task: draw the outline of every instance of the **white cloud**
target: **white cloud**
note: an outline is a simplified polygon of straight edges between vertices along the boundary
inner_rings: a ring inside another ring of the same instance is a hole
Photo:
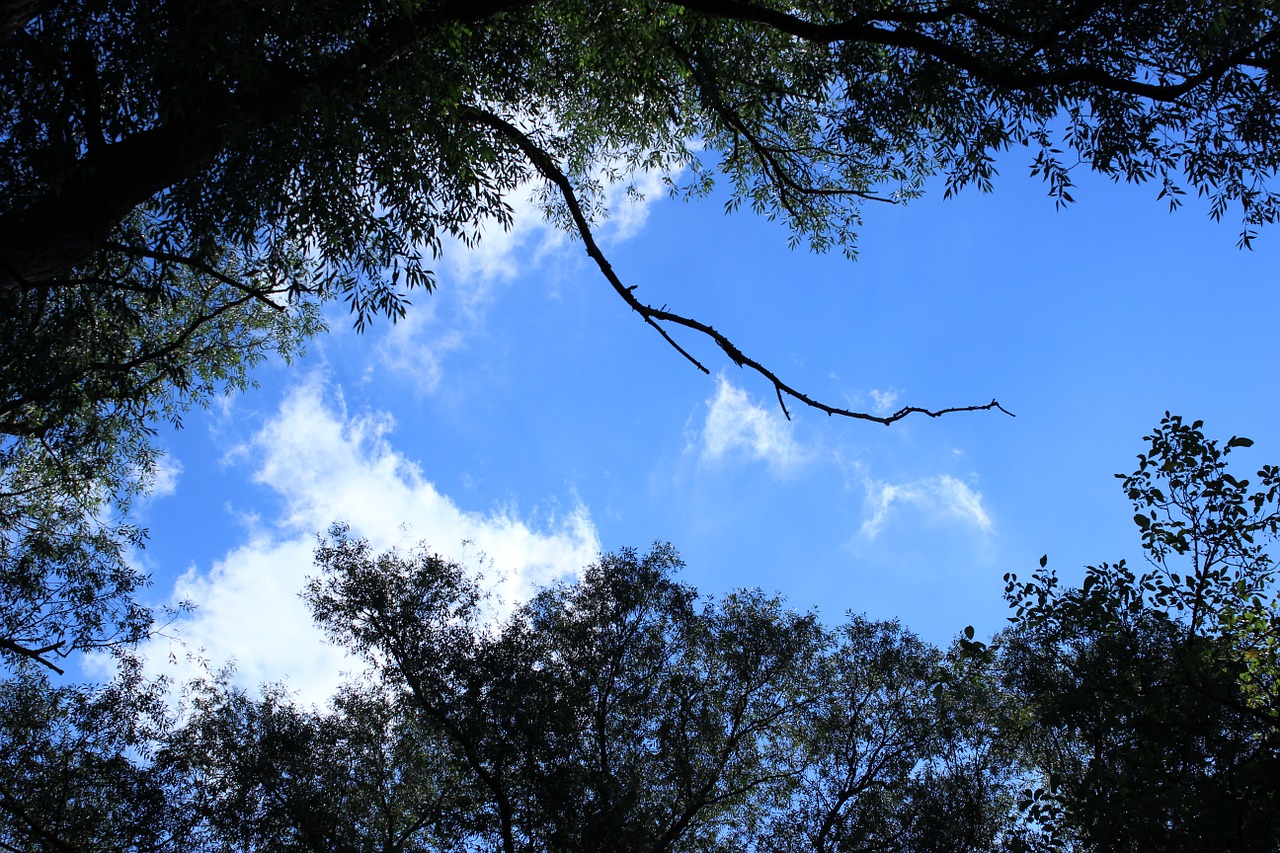
[[[537,184],[522,185],[507,195],[512,207],[512,227],[504,228],[494,219],[480,223],[478,241],[470,246],[456,240],[446,242],[442,250],[439,290],[427,297],[420,295],[406,317],[387,330],[375,350],[381,365],[408,378],[420,394],[434,393],[439,386],[449,354],[464,348],[468,339],[483,325],[496,285],[512,281],[541,264],[549,256],[573,247],[580,253],[580,244],[545,218],[542,204],[534,198]],[[666,192],[662,173],[644,172],[631,176],[636,193],[629,193],[626,182],[606,187],[604,203],[610,214],[596,229],[598,239],[614,245],[630,239],[642,230],[652,206]],[[584,271],[585,275],[599,275],[593,267]]]
[[[941,475],[905,484],[895,484],[871,481],[866,482],[868,516],[861,526],[861,534],[871,540],[878,535],[896,506],[912,506],[932,520],[954,519],[977,528],[985,533],[992,530],[992,522],[982,503],[982,494],[961,481],[949,475]]]
[[[443,376],[444,359],[452,352],[463,347],[465,336],[460,328],[440,328],[436,320],[436,304],[433,300],[429,306],[417,306],[383,334],[374,350],[379,362],[388,369],[407,378],[419,394],[430,394],[436,391]],[[372,364],[367,373],[373,374]]]
[[[191,598],[199,609],[170,628],[217,667],[230,656],[236,659],[241,684],[250,685],[285,678],[305,701],[322,702],[342,680],[342,672],[355,666],[341,651],[325,644],[298,595],[307,576],[315,573],[312,561],[316,533],[336,521],[348,522],[354,534],[368,538],[374,549],[408,548],[425,539],[433,551],[473,568],[481,568],[478,549],[497,573],[485,582],[509,607],[546,582],[572,575],[597,557],[600,547],[594,524],[581,504],[536,526],[509,508],[488,512],[463,509],[426,479],[419,465],[403,456],[387,440],[395,424],[386,414],[350,415],[340,399],[327,404],[321,383],[314,380],[295,390],[251,442],[244,457],[255,466],[254,479],[280,495],[285,510],[274,522],[256,525],[248,540],[205,571],[193,566],[177,583],[173,599]],[[157,639],[148,651],[155,666],[170,656],[170,645]],[[180,681],[199,672],[180,652],[176,676]]]
[[[495,219],[484,220],[478,228],[479,240],[470,246],[458,241],[447,243],[441,253],[447,271],[445,286],[452,288],[455,281],[464,285],[470,302],[482,301],[488,294],[490,286],[495,280],[514,279],[531,258],[537,259],[565,242],[562,232],[544,218],[540,203],[533,197],[538,184],[530,183],[513,190],[507,197],[512,209],[512,224],[506,229]]]
[[[702,459],[715,460],[735,452],[742,452],[754,459],[764,461],[779,473],[793,470],[805,461],[806,455],[792,434],[792,425],[781,413],[754,403],[745,390],[736,387],[721,374],[714,397],[707,401],[708,413],[702,432]]]
[[[900,392],[895,389],[890,389],[885,391],[881,391],[877,389],[873,389],[869,392],[873,400],[873,408],[876,414],[885,415],[895,411],[894,407],[900,396]]]
[[[667,192],[666,176],[657,171],[647,171],[634,176],[631,185],[635,190],[630,192],[628,184],[617,184],[609,188],[607,195],[607,204],[610,211],[609,227],[606,235],[610,243],[615,244],[631,239],[643,228],[652,205]]]
[[[156,461],[151,473],[151,478],[150,486],[147,491],[147,498],[152,499],[172,495],[176,491],[178,482],[183,472],[183,467],[180,461],[168,453],[162,453]]]

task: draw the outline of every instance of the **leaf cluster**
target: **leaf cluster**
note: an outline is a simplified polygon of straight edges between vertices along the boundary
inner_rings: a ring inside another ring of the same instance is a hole
[[[1133,474],[1118,476],[1133,505],[1147,570],[1138,573],[1123,561],[1089,567],[1080,587],[1066,586],[1046,564],[1025,583],[1007,575],[1006,595],[1014,609],[1013,626],[997,638],[998,656],[1007,688],[1027,703],[1015,732],[1039,776],[1022,803],[1029,819],[1040,824],[1053,843],[1080,850],[1274,850],[1280,839],[1274,817],[1277,805],[1274,781],[1280,769],[1280,731],[1276,690],[1277,593],[1272,552],[1278,528],[1276,470],[1270,465],[1258,470],[1256,483],[1231,471],[1230,455],[1253,442],[1235,436],[1224,444],[1205,438],[1201,424],[1167,414],[1152,434]]]

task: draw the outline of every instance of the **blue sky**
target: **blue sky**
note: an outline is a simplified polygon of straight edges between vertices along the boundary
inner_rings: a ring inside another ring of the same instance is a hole
[[[526,205],[513,233],[492,234],[475,253],[454,248],[439,262],[440,291],[416,296],[408,320],[357,336],[341,314],[298,364],[264,366],[259,388],[190,415],[182,432],[163,432],[169,476],[139,510],[152,541],[136,558],[154,577],[154,602],[190,595],[197,613],[169,629],[218,664],[234,656],[245,684],[286,677],[306,698],[321,699],[350,664],[320,644],[297,600],[318,530],[343,519],[381,548],[423,541],[481,571],[509,606],[540,583],[570,574],[600,551],[670,540],[689,563],[682,578],[709,595],[755,585],[836,621],[848,610],[901,621],[931,641],[944,643],[970,623],[987,635],[1004,624],[1003,573],[1030,573],[1043,553],[1068,577],[1090,562],[1139,557],[1129,508],[1112,474],[1130,471],[1144,435],[1167,409],[1204,420],[1211,436],[1252,436],[1249,465],[1280,460],[1275,379],[1276,233],[1264,229],[1252,252],[1237,250],[1235,223],[1213,224],[1195,204],[1171,216],[1151,187],[1116,186],[1081,174],[1077,205],[1059,212],[1016,156],[1004,164],[993,195],[968,192],[945,202],[938,191],[905,207],[868,206],[857,261],[788,250],[784,227],[749,214],[724,215],[720,198],[687,204],[653,194],[637,207],[617,206],[600,236],[618,273],[645,300],[711,323],[790,383],[822,399],[867,409],[1001,402],[1018,417],[984,413],[908,419],[889,428],[831,418],[795,406],[784,420],[769,386],[694,337],[680,337],[713,371],[697,372],[618,300],[575,242],[546,228]],[[148,652],[159,669],[175,648],[163,637]]]

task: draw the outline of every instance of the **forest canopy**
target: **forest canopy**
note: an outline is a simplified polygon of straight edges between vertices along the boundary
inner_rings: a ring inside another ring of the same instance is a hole
[[[832,625],[756,589],[707,598],[676,578],[682,561],[670,545],[603,555],[576,579],[547,586],[505,618],[498,616],[480,578],[425,547],[378,552],[340,523],[320,539],[305,600],[329,638],[364,659],[367,668],[320,709],[295,701],[283,684],[248,693],[223,670],[187,685],[178,709],[128,655],[113,682],[99,686],[54,686],[34,663],[19,668],[0,690],[0,847],[11,850],[691,851],[1275,851],[1280,843],[1276,779],[1280,769],[1280,607],[1272,552],[1278,528],[1277,468],[1263,465],[1255,482],[1229,463],[1247,439],[1214,440],[1172,415],[1147,437],[1150,448],[1122,485],[1141,517],[1135,529],[1148,570],[1137,573],[1121,562],[1088,567],[1081,585],[1064,584],[1043,560],[1029,581],[1008,577],[1011,626],[982,642],[969,627],[946,650],[930,645],[899,624],[851,615]]]
[[[164,333],[165,343],[38,378],[7,396],[5,421],[38,430],[45,401],[130,363],[164,364],[166,379],[181,386],[192,360],[165,359],[199,329],[227,329],[245,312],[334,298],[347,302],[359,327],[376,315],[402,316],[412,291],[434,288],[433,258],[447,239],[473,244],[484,222],[510,223],[513,193],[540,186],[548,216],[582,241],[618,297],[704,371],[688,336],[707,338],[733,363],[756,370],[785,400],[883,423],[912,412],[877,415],[830,406],[794,388],[710,323],[643,300],[643,282],[624,282],[594,242],[607,187],[649,169],[667,176],[673,193],[697,198],[721,184],[730,202],[785,221],[798,244],[851,251],[866,206],[906,202],[939,176],[948,194],[969,185],[990,189],[995,154],[1020,147],[1058,204],[1071,201],[1073,171],[1085,167],[1120,181],[1149,182],[1171,207],[1189,192],[1208,198],[1211,215],[1238,218],[1242,244],[1275,215],[1277,22],[1272,3],[1127,2],[757,3],[740,0],[581,3],[556,0],[257,3],[3,0],[0,9],[0,235],[0,293],[34,324],[82,311],[110,326],[133,322]],[[56,346],[48,333],[22,343],[29,355]],[[177,325],[163,320],[174,302],[189,306]]]

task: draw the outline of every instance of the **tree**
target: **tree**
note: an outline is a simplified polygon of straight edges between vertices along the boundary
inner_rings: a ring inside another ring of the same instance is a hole
[[[1235,436],[1223,444],[1204,438],[1202,424],[1166,414],[1132,475],[1120,477],[1134,508],[1147,566],[1140,574],[1122,562],[1089,567],[1081,587],[1065,587],[1045,564],[1027,583],[1008,575],[1007,596],[1015,609],[1015,625],[996,642],[1009,689],[1027,703],[1013,730],[1042,774],[1042,784],[1024,804],[1060,841],[1083,850],[1132,851],[1208,850],[1273,851],[1280,847],[1280,791],[1274,781],[1280,777],[1280,662],[1280,607],[1272,549],[1280,532],[1280,468],[1263,466],[1255,484],[1231,471],[1231,452],[1253,442]]]
[[[170,807],[188,826],[191,849],[306,851],[353,850],[405,851],[451,850],[458,824],[468,819],[457,785],[462,781],[451,775],[437,734],[421,726],[394,692],[376,684],[350,684],[336,697],[327,712],[296,706],[281,686],[267,687],[255,698],[219,676],[188,687],[188,719],[162,742],[155,761],[173,783],[169,789]]]
[[[45,671],[31,666],[0,684],[0,850],[69,853],[96,851],[185,850],[183,815],[171,807],[170,790],[164,771],[152,762],[150,750],[163,738],[172,721],[166,702],[166,684],[145,680],[135,660],[123,659],[114,679],[103,685],[50,685]]]
[[[125,559],[127,548],[143,546],[146,533],[129,520],[130,505],[154,478],[159,455],[154,439],[156,423],[179,423],[186,409],[251,383],[251,368],[272,352],[290,359],[319,325],[313,306],[287,307],[259,294],[247,294],[227,273],[254,274],[224,262],[217,276],[200,274],[162,259],[124,269],[104,267],[83,270],[83,279],[23,292],[0,316],[0,482],[0,661],[35,661],[60,672],[54,661],[79,650],[134,643],[152,629],[152,612],[138,604],[135,594],[147,579]],[[118,280],[123,283],[103,290],[98,282]],[[138,234],[149,233],[140,219],[135,222]]]
[[[361,326],[373,313],[401,314],[412,288],[431,289],[435,279],[427,264],[447,236],[474,242],[482,220],[510,221],[509,196],[528,181],[543,186],[549,215],[580,238],[618,296],[700,369],[704,365],[670,333],[681,328],[711,340],[733,362],[762,374],[779,395],[833,414],[889,423],[920,408],[880,417],[824,405],[792,387],[706,322],[645,303],[614,271],[591,236],[606,184],[646,169],[690,174],[675,190],[701,195],[722,174],[739,204],[782,219],[814,248],[851,247],[863,203],[909,200],[933,174],[945,175],[948,193],[970,184],[990,188],[995,151],[1024,145],[1058,203],[1069,202],[1075,162],[1120,180],[1157,182],[1172,206],[1187,189],[1209,196],[1215,217],[1238,206],[1244,243],[1278,211],[1266,178],[1276,169],[1277,98],[1272,79],[1280,31],[1270,2],[974,2],[898,4],[820,0],[793,5],[746,0],[655,0],[583,4],[564,0],[407,0],[395,3],[165,2],[4,0],[0,7],[0,98],[11,106],[0,119],[0,289],[10,301],[92,280],[93,300],[134,286],[138,265],[167,264],[162,283],[182,289],[223,274],[243,293],[346,298]]]
[[[981,695],[966,692],[949,659],[896,625],[855,618],[833,633],[810,615],[786,611],[779,600],[746,590],[700,604],[694,591],[670,578],[680,561],[668,546],[604,556],[576,582],[549,587],[501,623],[488,622],[486,598],[459,567],[425,552],[372,554],[368,544],[336,526],[316,553],[321,572],[305,593],[318,621],[333,638],[364,655],[425,746],[438,778],[451,780],[429,826],[452,826],[456,835],[435,849],[592,851],[770,850],[986,850],[1000,848],[1011,818],[1010,764],[977,720],[985,713]]]
[[[549,587],[499,621],[479,585],[459,567],[424,550],[378,554],[337,526],[316,552],[320,571],[306,593],[319,622],[371,664],[363,678],[342,688],[325,710],[297,705],[280,685],[253,695],[232,685],[225,669],[187,686],[176,708],[164,682],[148,682],[127,655],[114,682],[100,687],[50,687],[45,670],[28,666],[0,689],[0,849],[15,850],[538,851],[979,851],[1013,849],[1013,764],[991,727],[990,708],[966,659],[931,647],[897,625],[854,617],[834,631],[754,590],[706,602],[670,576],[680,562],[669,546],[604,556],[577,581]]]
[[[512,194],[540,186],[548,215],[580,239],[618,297],[700,369],[710,372],[681,334],[702,338],[773,385],[784,412],[790,400],[836,415],[889,424],[908,415],[1001,407],[905,408],[884,417],[830,406],[791,385],[709,323],[644,301],[610,265],[592,236],[609,185],[650,169],[667,175],[672,193],[699,197],[721,179],[731,202],[786,221],[798,242],[850,251],[864,205],[913,199],[932,175],[944,176],[948,194],[968,185],[990,188],[995,152],[1024,145],[1057,202],[1067,203],[1077,162],[1118,179],[1157,182],[1172,206],[1190,189],[1210,198],[1213,216],[1238,207],[1244,244],[1278,209],[1266,179],[1277,168],[1276,17],[1270,3],[1113,2],[896,4],[817,0],[799,6],[746,0],[654,0],[584,4],[562,0],[407,0],[385,3],[194,0],[0,0],[0,148],[0,514],[7,582],[0,640],[5,659],[48,655],[134,635],[145,622],[131,595],[143,581],[119,557],[142,534],[127,523],[128,500],[153,468],[153,422],[249,381],[248,366],[272,351],[292,353],[319,327],[313,310],[324,299],[344,299],[362,328],[376,314],[402,315],[412,292],[434,287],[431,260],[448,238],[474,244],[485,221],[510,224]]]
[[[799,771],[788,802],[769,816],[756,849],[792,853],[823,853],[854,850],[911,851],[1018,850],[1019,829],[1009,809],[1017,775],[1017,757],[1006,749],[997,727],[1000,711],[1000,687],[990,676],[989,667],[978,666],[954,649],[944,656],[896,624],[853,618],[836,629],[816,703],[803,714],[804,752],[793,759]]]

